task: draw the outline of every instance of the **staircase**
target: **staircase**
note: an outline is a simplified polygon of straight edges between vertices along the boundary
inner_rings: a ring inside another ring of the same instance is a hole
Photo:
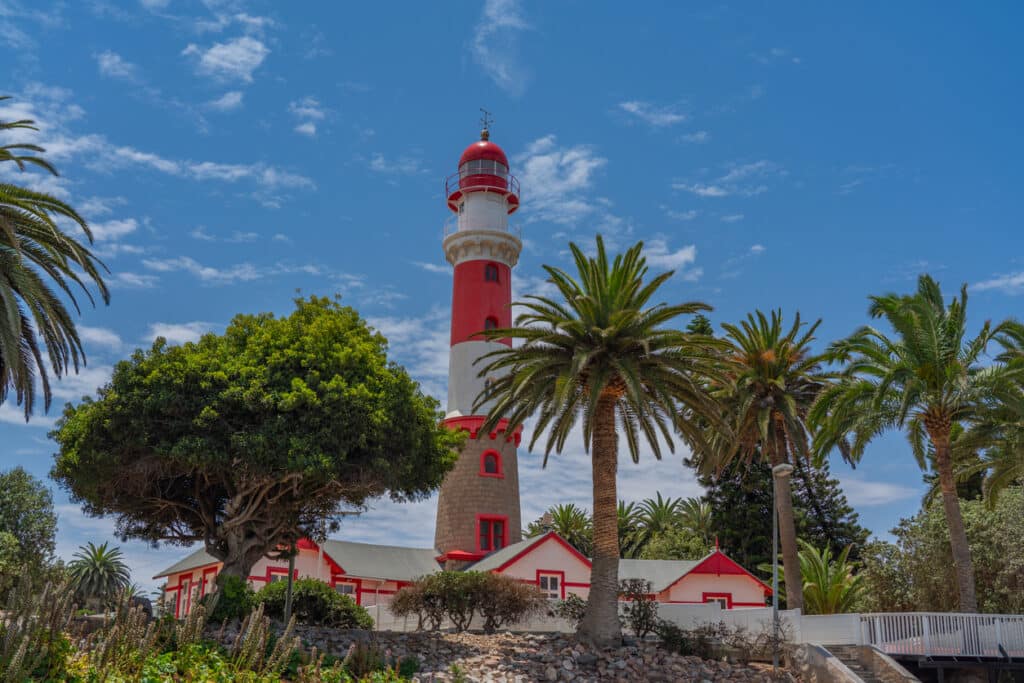
[[[873,673],[870,669],[866,668],[861,664],[859,654],[859,646],[841,645],[827,645],[826,649],[844,664],[844,665],[865,683],[883,683],[883,680]]]

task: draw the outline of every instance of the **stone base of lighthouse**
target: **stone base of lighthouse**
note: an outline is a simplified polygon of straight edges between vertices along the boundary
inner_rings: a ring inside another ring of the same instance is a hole
[[[446,422],[449,427],[466,429],[469,435],[455,466],[447,475],[440,489],[438,501],[435,536],[435,548],[444,556],[445,569],[459,569],[503,547],[520,541],[522,525],[520,508],[517,454],[518,434],[509,436],[502,431],[490,434],[476,432],[476,427],[482,418],[457,418]],[[486,460],[497,456],[498,472],[487,472]],[[502,523],[501,543],[497,543],[493,533],[494,522]],[[466,425],[466,421],[478,423]]]

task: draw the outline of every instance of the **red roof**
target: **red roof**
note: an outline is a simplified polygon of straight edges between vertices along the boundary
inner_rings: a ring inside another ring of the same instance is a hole
[[[508,160],[506,155],[500,146],[495,143],[488,140],[480,140],[473,143],[466,148],[459,160],[459,167],[470,161],[479,160],[491,160],[501,162],[507,169],[508,165]]]

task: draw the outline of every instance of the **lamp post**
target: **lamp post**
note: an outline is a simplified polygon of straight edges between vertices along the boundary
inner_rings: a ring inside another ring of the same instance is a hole
[[[786,462],[772,467],[772,592],[772,612],[773,634],[772,650],[773,658],[773,671],[777,670],[779,662],[778,642],[779,638],[778,591],[778,516],[776,495],[777,487],[776,483],[777,479],[790,476],[794,467]]]

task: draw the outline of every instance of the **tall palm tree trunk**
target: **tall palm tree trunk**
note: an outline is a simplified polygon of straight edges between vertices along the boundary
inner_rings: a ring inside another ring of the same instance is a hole
[[[779,530],[783,560],[783,576],[787,609],[803,609],[803,598],[802,581],[796,537],[795,523],[792,500],[791,476],[778,476],[774,471],[775,466],[782,463],[782,459],[777,455],[773,455],[771,459],[773,468],[772,475],[776,506],[776,513],[779,519]]]
[[[578,636],[598,647],[613,647],[621,644],[621,628],[618,616],[618,574],[619,552],[617,504],[617,438],[615,420],[616,398],[612,395],[605,395],[600,399],[596,410],[592,443],[593,525],[593,554],[589,597],[586,611],[578,629]]]
[[[959,601],[959,611],[964,612],[978,612],[972,557],[966,534],[960,507],[953,470],[950,445],[949,432],[940,428],[935,433],[930,434],[935,453],[944,510],[949,531],[952,554],[957,578]]]

